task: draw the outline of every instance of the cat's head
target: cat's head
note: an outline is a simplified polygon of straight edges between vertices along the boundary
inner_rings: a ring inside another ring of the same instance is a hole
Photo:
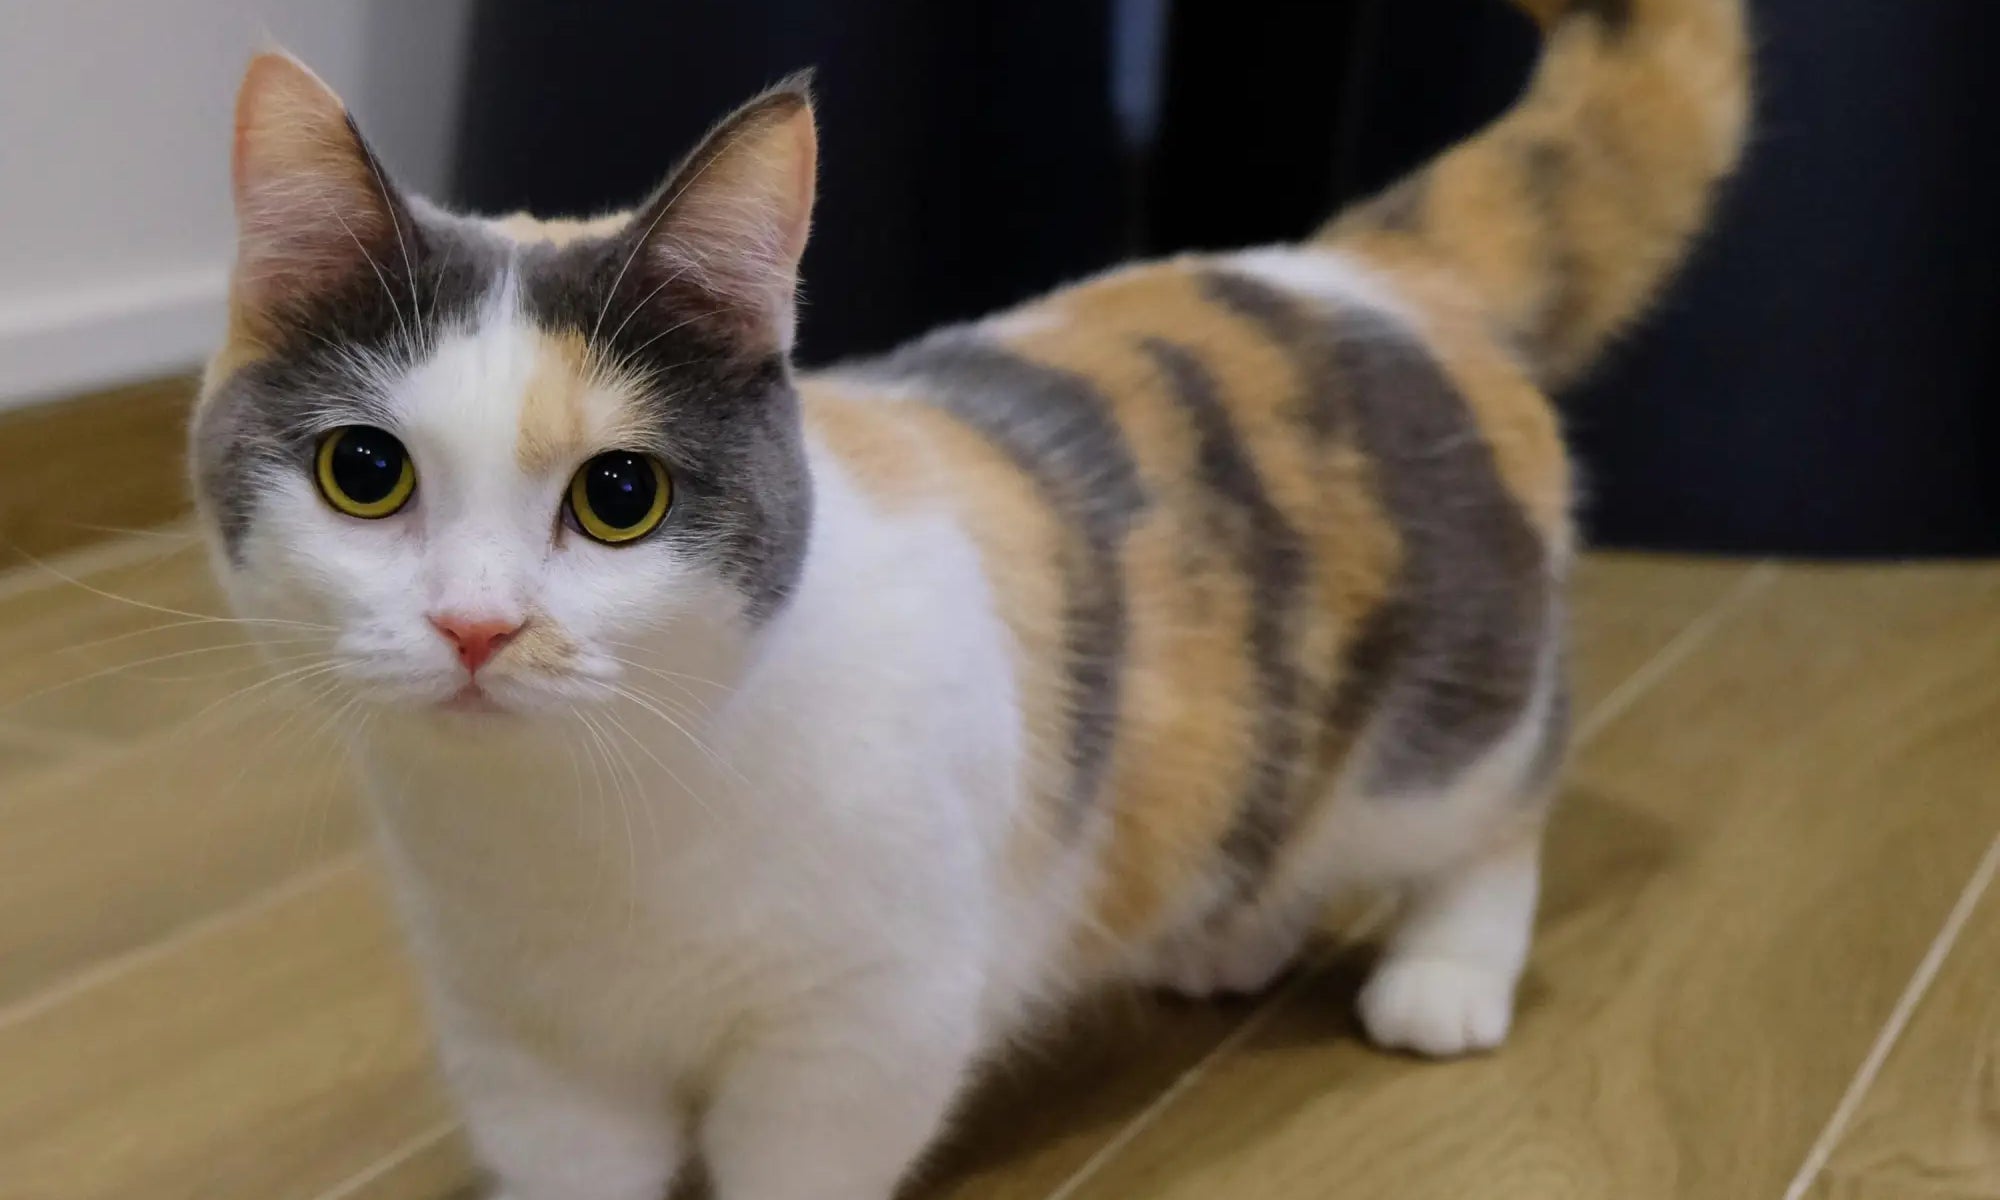
[[[324,655],[324,676],[369,699],[393,705],[544,712],[614,695],[631,659],[663,639],[744,639],[783,605],[801,570],[812,504],[788,362],[797,271],[814,194],[815,128],[803,80],[777,86],[731,116],[634,212],[590,221],[484,220],[448,214],[394,187],[334,93],[294,59],[271,53],[252,61],[237,102],[232,181],[239,231],[227,341],[211,364],[190,438],[196,494],[231,601],[273,645],[304,645]]]

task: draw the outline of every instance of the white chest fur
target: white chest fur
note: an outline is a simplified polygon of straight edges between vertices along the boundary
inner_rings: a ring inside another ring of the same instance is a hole
[[[654,1062],[667,1071],[697,1070],[746,1023],[800,1004],[858,974],[949,957],[981,975],[986,1009],[1006,1010],[1011,994],[1037,985],[1026,968],[990,970],[1032,932],[995,927],[1013,907],[995,868],[1016,801],[1016,723],[1006,650],[975,558],[957,530],[939,518],[889,522],[865,508],[832,470],[820,470],[816,534],[798,596],[740,655],[689,634],[644,656],[656,669],[704,680],[634,677],[659,703],[634,701],[544,728],[488,728],[450,740],[422,727],[393,728],[363,746],[387,853],[416,949],[437,991],[441,1018],[495,1022],[592,1059]]]

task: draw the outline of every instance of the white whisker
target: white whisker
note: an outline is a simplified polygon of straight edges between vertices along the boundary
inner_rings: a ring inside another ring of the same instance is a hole
[[[28,559],[30,563],[63,581],[99,597],[170,616],[229,624],[262,624],[296,626],[331,632],[334,627],[318,623],[290,619],[227,617],[199,613],[146,602],[114,593],[87,583],[68,574],[9,540],[8,547]]]
[[[609,746],[605,736],[587,712],[578,712],[599,754],[603,756],[606,773],[611,779],[613,795],[617,801],[626,837],[627,863],[626,885],[629,890],[636,882],[639,876],[635,833],[632,825],[629,807],[625,801],[623,790],[610,756]],[[636,918],[636,913],[628,911],[628,919]]]
[[[182,659],[196,655],[241,648],[233,643],[192,648],[148,657],[131,662],[117,664],[33,691],[10,702],[4,709],[13,709],[34,700],[101,679],[151,665]],[[299,639],[299,641],[316,641],[319,639]]]
[[[203,708],[186,722],[187,727],[193,728],[207,715],[223,705],[242,699],[263,689],[287,682],[298,683],[339,669],[342,663],[328,659],[274,674],[218,699]]]
[[[666,279],[660,282],[629,310],[609,339],[609,343],[615,345],[618,338],[638,314],[644,310],[658,294],[681,277],[685,270],[684,268],[675,272]]]
[[[655,702],[658,698],[614,684],[610,685],[614,691],[665,722],[707,757],[719,768],[729,773],[738,782],[748,786],[748,782],[736,768],[685,725],[659,708]],[[677,777],[674,782],[681,784]]]
[[[639,808],[651,835],[653,852],[657,855],[664,850],[664,840],[654,805],[648,802],[647,789],[643,778],[626,755],[622,746],[617,740],[612,739],[611,745],[633,786],[632,800]],[[637,744],[612,713],[607,711],[601,714],[613,729],[623,735],[625,741]],[[652,757],[645,747],[639,746],[640,750]],[[655,757],[655,764],[660,761]]]
[[[314,183],[314,192],[329,215],[333,217],[350,239],[372,271],[391,305],[406,344],[414,346],[416,343],[411,333],[411,328],[382,269],[329,198],[324,188]]]
[[[735,143],[733,138],[707,160],[660,205],[659,209],[640,237],[636,239],[615,276],[607,292],[589,340],[595,343],[611,302],[615,297],[622,280],[639,253],[648,243],[661,222],[673,209],[680,199],[706,172],[715,162],[726,156]]]
[[[378,194],[388,215],[404,263],[411,304],[411,321],[420,322],[422,316],[413,264],[397,212],[397,204],[391,195],[376,158],[364,148],[362,155],[368,166]],[[420,323],[412,340],[412,346],[421,345],[422,327]]]
[[[203,617],[192,619],[167,622],[60,647],[49,654],[73,654],[156,633],[195,627],[216,622],[215,618]],[[227,644],[235,646],[251,647],[289,644],[293,641],[319,640],[323,639],[284,639],[270,640],[249,638]]]
[[[653,344],[692,323],[728,312],[727,308],[720,307],[694,314],[659,332],[638,347],[632,352],[631,357],[638,357]]]
[[[710,816],[715,815],[705,797],[682,782],[677,773],[637,737],[610,712],[604,712],[604,716],[619,732],[662,771],[699,807]]]

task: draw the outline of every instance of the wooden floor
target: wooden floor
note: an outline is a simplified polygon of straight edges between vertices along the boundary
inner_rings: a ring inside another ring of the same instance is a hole
[[[1200,1198],[1963,1200],[2000,1198],[2000,827],[2000,566],[1833,569],[1600,558],[1584,569],[1578,605],[1582,744],[1552,836],[1546,908],[1514,1042],[1496,1057],[1440,1067],[1378,1054],[1359,1043],[1350,1013],[1359,953],[1335,949],[1263,1000],[1219,1007],[1120,1002],[993,1080],[919,1195],[957,1200]],[[344,776],[317,714],[275,687],[221,626],[188,616],[221,611],[187,539],[170,534],[114,544],[0,576],[0,1198],[11,1200],[435,1200],[467,1186],[464,1152],[431,1073],[425,1032]]]

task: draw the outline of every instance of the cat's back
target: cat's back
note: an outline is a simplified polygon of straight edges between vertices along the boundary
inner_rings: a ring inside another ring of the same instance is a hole
[[[1051,850],[1108,823],[1098,916],[1115,935],[1139,935],[1205,879],[1265,872],[1350,766],[1374,792],[1429,787],[1476,759],[1513,726],[1548,672],[1559,572],[1568,542],[1568,469],[1550,407],[1473,315],[1337,251],[1285,249],[1177,259],[1123,268],[981,323],[942,331],[880,359],[805,382],[806,419],[816,441],[886,508],[953,510],[981,549],[1013,647],[1041,820]]]

